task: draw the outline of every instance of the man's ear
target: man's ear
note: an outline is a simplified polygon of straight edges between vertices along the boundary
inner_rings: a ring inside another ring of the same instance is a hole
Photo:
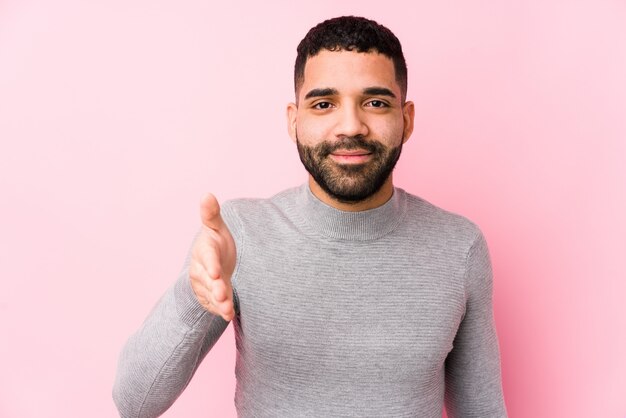
[[[288,132],[293,142],[296,143],[297,139],[296,129],[297,113],[297,105],[294,103],[289,103],[287,106],[287,114]]]
[[[414,127],[414,118],[415,114],[414,103],[411,101],[407,101],[403,106],[404,131],[403,132],[403,143],[407,142],[413,131]]]

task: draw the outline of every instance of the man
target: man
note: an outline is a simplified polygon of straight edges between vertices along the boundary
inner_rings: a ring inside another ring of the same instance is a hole
[[[492,312],[492,273],[486,241],[477,226],[465,218],[445,211],[392,185],[392,170],[413,130],[414,104],[406,99],[407,84],[406,67],[399,40],[385,27],[363,18],[343,17],[325,21],[309,31],[299,46],[295,69],[296,102],[287,105],[288,130],[310,175],[308,184],[285,191],[269,199],[240,199],[224,203],[221,210],[214,196],[208,195],[201,204],[202,228],[195,240],[181,275],[121,353],[113,396],[123,417],[152,417],[164,412],[185,388],[200,363],[227,326],[233,320],[237,348],[235,405],[241,417],[351,417],[441,417],[444,400],[450,417],[506,417],[501,385],[499,350]]]

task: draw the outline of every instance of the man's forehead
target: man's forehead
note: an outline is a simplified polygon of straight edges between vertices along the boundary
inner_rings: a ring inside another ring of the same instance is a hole
[[[361,52],[341,50],[337,51],[323,50],[306,61],[304,72],[304,81],[300,92],[306,94],[311,88],[333,88],[341,93],[342,87],[350,86],[357,87],[362,83],[361,89],[374,86],[380,86],[399,91],[399,86],[396,80],[393,61],[388,57],[375,51],[369,52]]]
[[[389,57],[374,50],[370,52],[362,52],[343,50],[332,51],[324,49],[315,55],[308,57],[305,65],[304,72],[314,73],[323,70],[328,70],[340,65],[354,68],[355,70],[366,67],[369,68],[376,67],[375,71],[386,71],[395,74],[393,61]]]

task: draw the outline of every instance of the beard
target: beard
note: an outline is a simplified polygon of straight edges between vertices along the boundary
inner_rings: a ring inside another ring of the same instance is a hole
[[[332,143],[325,141],[311,147],[301,144],[296,135],[296,142],[300,158],[304,166],[319,186],[330,196],[343,203],[356,203],[366,200],[380,190],[391,174],[400,156],[402,148],[402,142],[399,146],[390,148],[375,140],[366,140],[360,137],[347,137],[337,142]],[[363,149],[372,154],[370,160],[361,164],[338,164],[329,157],[331,153],[339,149],[348,150]]]

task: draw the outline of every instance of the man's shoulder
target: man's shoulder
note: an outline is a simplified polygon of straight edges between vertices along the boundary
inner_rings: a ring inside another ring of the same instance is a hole
[[[465,237],[472,242],[481,232],[479,226],[471,219],[459,213],[444,208],[433,203],[425,198],[405,191],[401,189],[399,190],[405,194],[407,203],[406,218],[406,222],[411,225],[416,225],[423,231],[431,232],[433,234],[454,236],[457,238]]]
[[[239,222],[260,221],[268,221],[275,216],[284,212],[285,208],[294,205],[298,195],[302,191],[301,187],[293,187],[282,191],[270,197],[264,198],[236,198],[225,201],[222,205],[222,213],[228,217],[237,217]]]
[[[301,191],[301,186],[286,189],[277,193],[272,196],[263,198],[240,198],[230,199],[224,202],[222,206],[232,208],[238,211],[247,211],[249,210],[254,211],[275,209],[283,205],[292,203],[296,197]]]

